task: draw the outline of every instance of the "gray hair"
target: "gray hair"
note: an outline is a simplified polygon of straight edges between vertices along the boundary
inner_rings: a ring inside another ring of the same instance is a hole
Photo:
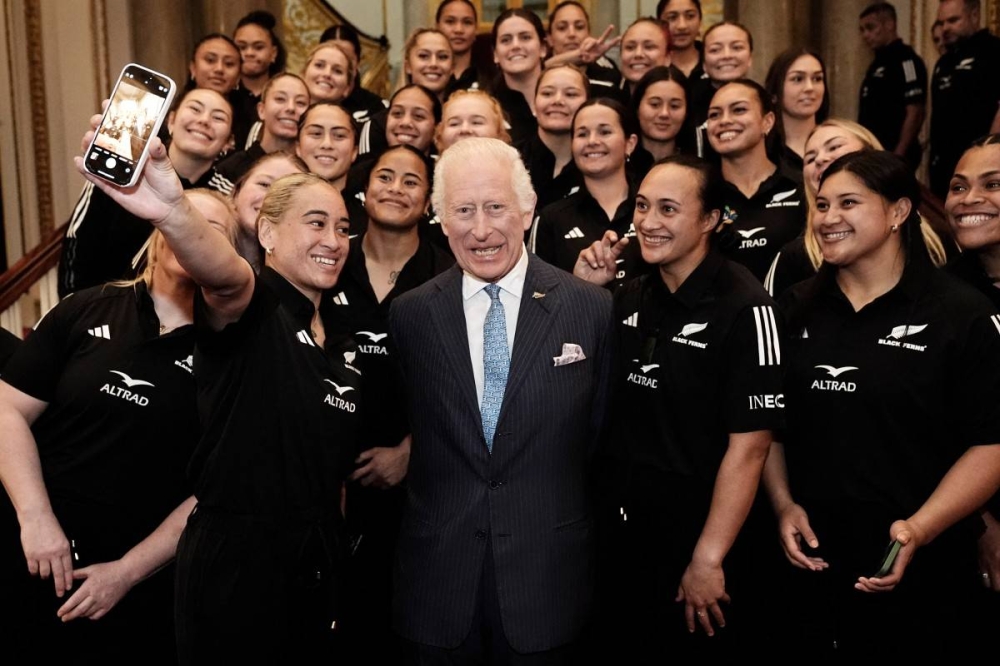
[[[478,137],[470,137],[455,143],[442,153],[435,166],[432,205],[435,212],[439,218],[444,218],[448,175],[454,168],[463,169],[475,169],[477,164],[489,159],[509,167],[509,179],[517,200],[521,212],[532,212],[536,201],[536,196],[532,186],[529,174],[518,151],[510,145],[498,139]]]

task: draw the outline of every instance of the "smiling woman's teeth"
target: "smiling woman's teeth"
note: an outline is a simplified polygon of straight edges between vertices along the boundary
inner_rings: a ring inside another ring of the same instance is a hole
[[[848,231],[838,232],[826,233],[822,234],[824,240],[831,241],[837,241],[845,239],[851,233]]]
[[[314,256],[313,259],[316,263],[323,265],[334,266],[338,263],[336,259],[319,256]]]
[[[997,216],[994,214],[977,213],[979,214],[966,214],[958,216],[957,221],[959,225],[968,225],[970,226],[984,223]]]

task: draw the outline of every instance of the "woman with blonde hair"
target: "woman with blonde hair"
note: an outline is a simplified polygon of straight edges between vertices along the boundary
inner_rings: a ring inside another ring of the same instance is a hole
[[[339,103],[348,96],[355,82],[356,70],[354,58],[341,43],[331,40],[319,44],[310,51],[301,76],[306,83],[310,96],[310,103],[325,102]]]
[[[773,297],[777,298],[789,287],[814,275],[822,263],[822,254],[817,240],[812,232],[815,212],[815,200],[821,176],[832,162],[843,154],[865,150],[883,150],[883,146],[868,129],[852,121],[839,118],[829,118],[818,125],[807,138],[803,172],[803,185],[808,206],[805,232],[785,245],[775,257],[765,277],[765,287]],[[924,218],[920,215],[920,229],[926,248],[934,265],[940,267],[947,262],[948,252],[941,238]]]
[[[434,146],[439,154],[459,140],[472,136],[497,138],[507,143],[511,141],[510,135],[505,125],[504,112],[498,101],[486,92],[478,89],[467,89],[454,91],[442,107],[442,117],[434,132]]]
[[[124,663],[140,659],[148,663],[176,663],[172,618],[173,571],[164,568],[174,557],[180,533],[194,504],[185,471],[199,433],[193,372],[195,283],[158,231],[154,231],[144,251],[145,265],[138,278],[85,289],[61,301],[40,323],[5,366],[0,392],[0,476],[10,501],[0,520],[4,536],[0,550],[0,586],[19,611],[6,622],[5,652],[12,663],[71,660],[83,663]],[[234,225],[233,210],[223,196],[205,188],[187,192],[192,205],[227,237],[218,244],[228,247]]]

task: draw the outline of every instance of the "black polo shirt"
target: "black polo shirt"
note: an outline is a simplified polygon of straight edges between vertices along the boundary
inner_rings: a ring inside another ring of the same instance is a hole
[[[780,171],[784,176],[798,185],[801,189],[804,179],[803,173],[804,165],[804,158],[786,144],[782,143],[773,149],[776,159],[772,160],[777,162]]]
[[[607,287],[612,290],[632,277],[636,277],[651,270],[642,259],[632,222],[635,205],[635,189],[630,187],[629,195],[618,207],[613,218],[609,220],[605,212],[585,187],[571,195],[544,208],[535,221],[531,236],[530,249],[541,259],[572,274],[580,252],[602,238],[606,231],[614,230],[619,238],[630,237],[630,242],[619,259],[616,277]]]
[[[585,71],[589,84],[589,98],[604,97],[617,97],[622,78],[618,65],[606,56],[602,56],[595,61],[586,64]]]
[[[388,108],[387,100],[372,92],[360,86],[356,85],[348,96],[340,102],[340,105],[351,114],[357,123],[365,122],[370,117]]]
[[[234,140],[234,144],[237,148],[247,145],[247,139],[254,124],[260,120],[257,107],[261,100],[260,96],[256,95],[241,85],[240,85],[226,96],[231,105],[233,113],[232,124],[232,132]]]
[[[218,173],[235,185],[239,180],[253,165],[258,160],[267,154],[261,145],[259,141],[255,141],[248,149],[237,151],[228,155],[217,164],[215,168]]]
[[[804,235],[800,235],[782,247],[776,255],[764,279],[764,288],[773,298],[779,299],[789,288],[816,275],[816,270],[810,259],[806,248]]]
[[[497,100],[507,116],[512,145],[518,145],[530,137],[537,134],[537,121],[528,102],[520,92],[509,89],[504,80],[502,74],[498,74],[492,94]]]
[[[4,369],[3,380],[17,389],[49,405],[31,427],[38,449],[45,483],[54,511],[68,537],[77,541],[79,555],[89,563],[118,557],[151,533],[190,492],[184,472],[199,435],[193,374],[194,326],[184,326],[161,336],[153,303],[142,283],[132,287],[101,286],[75,293],[58,304],[19,347]]]
[[[364,234],[367,228],[368,220],[367,212],[364,206],[365,195],[363,191],[351,195],[346,188],[342,193],[348,213],[350,224],[349,232],[352,244],[356,238]]]
[[[858,122],[873,132],[887,150],[894,150],[899,141],[907,106],[914,105],[925,106],[927,97],[927,71],[923,61],[910,46],[899,39],[875,51],[875,56],[866,73],[861,87]],[[919,141],[916,137],[907,150],[907,161],[918,162],[921,151]]]
[[[763,281],[775,255],[787,243],[804,231],[807,207],[806,199],[799,185],[777,170],[762,183],[757,192],[748,198],[738,188],[727,181],[723,182],[722,218],[723,228],[719,246],[728,257],[746,266],[759,280]]]
[[[390,304],[398,296],[422,284],[453,265],[454,259],[423,238],[416,252],[402,268],[393,287],[380,303],[371,286],[362,245],[362,237],[352,239],[349,257],[336,287],[325,295],[330,313],[328,333],[333,332],[340,336],[353,338],[357,348],[356,366],[362,371],[363,394],[368,397],[361,421],[362,438],[359,449],[396,446],[409,431],[402,382],[389,335],[388,318]]]
[[[380,155],[388,146],[386,135],[386,126],[388,115],[388,109],[371,114],[361,125],[357,138],[358,149],[357,160],[375,155]]]
[[[997,286],[998,282],[988,276],[976,252],[966,251],[955,256],[944,268],[944,270],[962,281],[970,285],[986,297],[992,304],[994,308],[1000,311],[1000,287]],[[987,506],[994,516],[1000,517],[1000,491],[990,501]]]
[[[480,73],[475,65],[469,65],[458,78],[452,74],[446,89],[446,99],[453,92],[458,90],[481,89],[486,90],[485,81],[481,80]]]
[[[310,325],[315,309],[311,301],[271,268],[265,266],[256,278],[253,296],[241,319],[216,332],[201,324],[195,361],[198,372],[198,406],[205,432],[190,466],[199,503],[216,512],[233,515],[250,515],[267,520],[306,519],[334,515],[339,509],[341,483],[352,470],[356,451],[356,429],[360,414],[361,373],[354,363],[358,351],[331,332],[330,315],[326,307],[320,310],[327,333],[325,349],[313,342]],[[202,308],[196,313],[201,322]]]
[[[1000,287],[997,287],[997,281],[988,276],[976,252],[972,251],[964,251],[950,260],[944,268],[947,272],[973,287],[989,299],[995,308],[1000,310]]]
[[[929,497],[952,464],[972,445],[1000,443],[1000,317],[981,294],[919,256],[911,257],[897,286],[856,312],[836,283],[835,270],[824,264],[817,276],[792,288],[781,301],[788,327],[786,391],[788,430],[783,439],[794,497],[805,506],[878,506],[887,514],[902,518],[913,514]]]
[[[566,197],[583,187],[583,177],[572,159],[563,167],[558,176],[554,176],[556,158],[549,148],[545,145],[536,132],[516,146],[529,173],[537,197],[536,210],[540,211],[550,204]]]
[[[614,307],[620,334],[620,351],[608,454],[653,473],[682,478],[699,494],[690,498],[706,512],[720,464],[728,448],[730,434],[776,429],[783,426],[782,368],[784,353],[780,319],[772,300],[748,270],[712,251],[672,295],[657,273],[629,281],[615,293]],[[633,478],[648,478],[650,474],[637,473]]]
[[[941,198],[945,197],[950,179],[958,160],[971,142],[988,133],[1000,102],[1000,39],[984,29],[952,46],[938,61],[934,68],[931,84],[932,96],[932,110],[930,126],[930,189]]]
[[[152,224],[128,212],[92,183],[87,181],[71,214],[63,244],[58,271],[58,291],[61,298],[70,293],[116,280],[127,279],[135,275],[131,262],[153,231]],[[232,183],[211,167],[199,180],[193,183],[183,178],[179,179],[184,189],[203,187],[213,189],[227,196],[231,193]]]
[[[3,369],[7,362],[21,343],[21,339],[5,329],[0,328],[0,373],[2,373]]]

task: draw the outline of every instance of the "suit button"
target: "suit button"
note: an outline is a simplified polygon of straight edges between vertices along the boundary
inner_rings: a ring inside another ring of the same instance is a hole
[[[484,530],[477,530],[475,534],[476,539],[485,539],[487,536],[487,532]]]
[[[495,480],[491,480],[489,483],[489,487],[492,491],[493,490],[497,489],[502,483]]]

